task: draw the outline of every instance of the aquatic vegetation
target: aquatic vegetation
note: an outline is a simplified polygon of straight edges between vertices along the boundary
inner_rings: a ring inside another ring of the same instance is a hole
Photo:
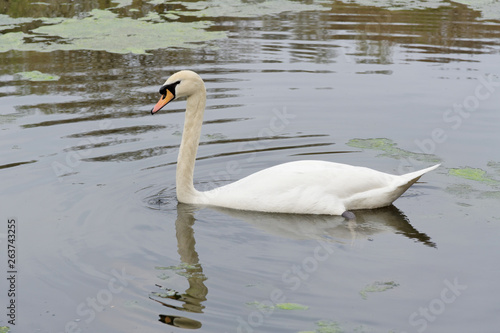
[[[172,297],[177,295],[177,292],[176,292],[172,290],[168,290],[164,292],[153,292],[152,291],[151,296],[154,296],[162,298],[167,298]]]
[[[344,332],[339,323],[335,322],[327,321],[318,321],[316,324],[317,328],[313,331],[302,331],[297,333],[340,333]]]
[[[285,310],[306,310],[310,308],[307,306],[295,303],[279,303],[272,305],[271,303],[267,304],[263,303],[264,302],[252,301],[254,302],[250,302],[246,303],[247,305],[252,306],[260,310],[272,310],[276,309]]]
[[[19,75],[23,80],[36,81],[56,81],[60,79],[60,76],[56,75],[43,73],[37,70],[33,71],[16,73],[16,75]]]
[[[383,1],[377,0],[356,0],[350,1],[340,0],[347,3],[354,3],[365,6],[370,6],[388,9],[389,10],[401,10],[420,9],[437,8],[445,6],[449,6],[449,4],[441,0],[414,1],[412,0],[387,0]]]
[[[123,54],[131,53],[136,54],[145,54],[150,50],[175,47],[192,48],[208,45],[200,43],[227,38],[227,34],[222,31],[208,31],[214,22],[192,20],[181,22],[177,21],[181,16],[210,17],[230,16],[237,17],[256,17],[288,11],[319,10],[325,10],[329,8],[318,4],[307,4],[284,0],[272,0],[261,2],[214,1],[182,2],[176,2],[170,3],[182,6],[185,10],[168,11],[164,13],[150,12],[138,19],[123,17],[109,10],[95,9],[87,13],[85,17],[66,18],[62,17],[50,18],[12,18],[6,15],[0,15],[0,31],[15,29],[15,31],[0,35],[0,53],[12,50],[48,52],[60,50],[92,50]],[[115,8],[123,8],[127,7],[129,11],[136,11],[131,0],[114,0]],[[42,26],[32,29],[20,29],[23,24],[36,21],[41,21]],[[150,0],[149,4],[154,5],[164,2]]]
[[[278,303],[277,305],[276,303],[276,308],[284,310],[306,310],[310,308],[307,306],[295,303]]]
[[[479,168],[474,168],[467,167],[463,168],[455,168],[449,169],[448,174],[454,176],[479,182],[490,185],[496,185],[500,184],[500,182],[492,177],[484,170]]]
[[[446,188],[446,192],[457,196],[463,198],[467,198],[472,194],[479,192],[470,185],[466,184],[454,184],[452,185],[451,185]]]
[[[389,10],[407,10],[418,9],[422,10],[427,9],[435,9],[441,7],[446,7],[451,5],[451,3],[440,0],[415,1],[413,0],[387,0],[383,1],[377,0],[341,0],[341,1],[349,4],[354,3],[365,6],[370,6],[382,8]],[[500,2],[489,0],[454,0],[453,2],[465,5],[472,9],[481,13],[481,18],[489,20],[500,20]]]
[[[1,14],[0,15],[0,33],[4,30],[16,28],[19,24],[30,22],[33,20],[30,18],[13,18],[7,15]]]
[[[226,33],[219,31],[205,31],[211,24],[207,22],[168,22],[160,19],[158,15],[151,14],[140,20],[125,17],[121,18],[116,14],[107,10],[93,9],[86,18],[57,18],[57,20],[42,18],[42,23],[52,23],[32,30],[30,33],[14,32],[0,35],[0,52],[14,50],[49,52],[59,50],[103,50],[108,52],[124,54],[128,53],[145,54],[149,50],[174,47],[197,47],[196,43],[218,39],[226,38]],[[26,41],[31,39],[31,43]]]
[[[271,15],[289,11],[294,12],[308,10],[312,10],[316,11],[321,10],[328,10],[329,8],[320,4],[307,4],[298,2],[283,0],[251,1],[251,2],[225,0],[208,0],[210,1],[187,2],[172,2],[172,4],[180,3],[189,10],[182,12],[182,15],[188,16],[207,17],[218,17],[222,16],[241,17],[256,17],[264,15]]]
[[[364,289],[360,291],[360,295],[361,295],[363,299],[367,299],[367,293],[377,292],[381,292],[392,289],[400,285],[398,284],[393,281],[389,281],[385,282],[381,281],[376,281],[371,284],[367,285]]]
[[[500,174],[500,162],[489,161],[487,164],[488,167],[492,169],[497,173]]]
[[[227,139],[227,136],[221,133],[215,133],[211,134],[205,134],[204,137],[209,140],[223,140]]]
[[[160,270],[172,271],[176,274],[188,278],[196,278],[204,280],[208,279],[203,273],[200,265],[196,264],[181,263],[179,265],[163,267],[164,266],[156,266],[155,269]],[[163,277],[157,276],[165,280],[169,278],[168,274],[162,274]]]
[[[471,181],[467,184],[461,183],[449,185],[446,189],[447,192],[460,198],[465,199],[475,198],[482,199],[493,199],[497,200],[500,199],[500,191],[496,190],[500,184],[500,181],[483,169],[477,168],[463,167],[465,168],[453,168],[448,170],[448,174],[451,176],[457,177]],[[497,174],[499,171],[499,162],[488,162],[487,166],[494,170]],[[458,205],[466,207],[473,206],[468,203],[457,202]],[[484,190],[484,185],[486,185],[494,188],[494,190]]]
[[[251,302],[249,302],[245,303],[249,306],[250,306],[254,307],[260,310],[274,310],[275,306],[274,305],[266,304],[261,302],[255,301]]]
[[[389,157],[397,159],[412,159],[420,161],[428,162],[437,163],[441,161],[437,156],[429,154],[411,152],[397,147],[397,144],[393,141],[389,139],[385,138],[376,138],[362,139],[356,138],[348,141],[347,144],[348,146],[358,148],[375,150],[385,152],[377,156],[382,157]]]
[[[489,19],[496,20],[500,20],[500,2],[496,1],[486,0],[454,0],[454,2],[459,3],[466,5],[472,9],[481,13],[481,18],[489,20]]]

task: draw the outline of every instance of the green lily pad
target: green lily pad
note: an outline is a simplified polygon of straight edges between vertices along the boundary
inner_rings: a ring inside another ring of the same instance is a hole
[[[16,28],[19,24],[30,22],[33,20],[30,18],[13,18],[7,15],[1,14],[0,15],[0,32],[4,30]]]
[[[153,13],[142,20],[138,20],[127,17],[120,18],[118,15],[107,10],[93,9],[86,18],[59,18],[55,19],[41,18],[43,23],[52,23],[33,30],[29,33],[15,32],[0,35],[0,53],[12,50],[48,52],[59,50],[103,50],[108,52],[124,54],[128,53],[145,54],[149,50],[177,47],[198,47],[195,43],[223,38],[227,37],[225,33],[220,31],[205,31],[211,24],[207,22],[169,22],[161,19],[158,15]]]
[[[60,79],[60,76],[56,75],[43,73],[39,71],[35,70],[35,71],[17,73],[23,80],[38,81],[56,81]]]
[[[308,10],[312,11],[329,10],[329,6],[325,6],[315,3],[303,3],[294,1],[282,0],[250,1],[214,0],[207,1],[187,2],[172,2],[172,4],[182,4],[188,11],[182,12],[182,15],[188,16],[205,17],[218,17],[222,16],[241,17],[259,17],[265,15],[271,15],[291,11],[295,12]]]
[[[348,146],[358,148],[375,150],[385,152],[377,156],[388,157],[398,159],[412,159],[420,161],[437,163],[441,161],[439,158],[434,155],[429,154],[417,153],[411,152],[397,147],[397,144],[391,140],[386,138],[376,138],[362,139],[356,138],[348,141],[347,144]]]
[[[416,9],[418,10],[433,9],[441,7],[446,7],[451,5],[451,3],[440,0],[428,0],[424,1],[404,0],[388,0],[384,1],[376,0],[339,0],[341,1],[350,4],[354,3],[365,6],[369,6],[383,8],[389,10],[411,10]],[[488,19],[500,20],[500,2],[491,0],[454,0],[453,2],[465,5],[474,10],[480,12],[483,19]]]
[[[454,0],[454,2],[460,3],[466,5],[472,9],[480,12],[483,19],[487,19],[500,20],[500,2],[496,1],[486,0]]]
[[[247,302],[246,304],[250,306],[254,307],[260,310],[274,310],[275,306],[270,303],[271,304],[266,304],[261,302],[255,301],[251,302]]]
[[[287,310],[306,310],[310,308],[307,306],[295,303],[278,303],[273,305],[271,302],[267,302],[270,304],[262,303],[264,302],[252,301],[254,302],[250,302],[246,303],[247,305],[255,307],[260,310],[272,310],[276,309]]]
[[[479,182],[490,185],[496,185],[500,184],[500,182],[487,174],[487,172],[479,168],[474,168],[467,167],[463,168],[453,168],[448,171],[449,175],[450,175]]]
[[[368,285],[364,288],[364,289],[360,291],[360,295],[361,295],[363,299],[367,299],[367,293],[372,292],[382,292],[396,287],[400,285],[398,284],[393,281],[389,281],[385,282],[381,281],[377,281],[373,283]]]
[[[278,303],[277,305],[276,303],[276,308],[284,310],[306,310],[310,308],[307,306],[295,303]]]
[[[313,331],[301,331],[298,333],[340,333],[344,332],[339,323],[335,322],[327,321],[318,321],[316,324],[317,328]]]

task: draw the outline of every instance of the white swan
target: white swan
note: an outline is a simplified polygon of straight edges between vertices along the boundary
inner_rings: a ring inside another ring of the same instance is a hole
[[[223,207],[241,210],[282,213],[342,215],[348,218],[355,218],[350,210],[378,208],[390,205],[425,173],[437,168],[439,164],[422,170],[398,176],[384,173],[367,168],[323,161],[306,160],[286,163],[262,170],[233,183],[209,191],[201,192],[195,189],[193,183],[194,168],[206,101],[206,92],[204,83],[200,76],[193,71],[183,70],[172,75],[160,89],[161,98],[151,111],[152,115],[157,112],[172,100],[187,96],[187,102],[184,128],[177,162],[176,179],[176,190],[178,202]]]

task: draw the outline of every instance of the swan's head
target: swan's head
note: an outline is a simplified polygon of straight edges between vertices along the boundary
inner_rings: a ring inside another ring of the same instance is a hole
[[[195,72],[187,70],[183,70],[171,75],[160,89],[159,92],[162,96],[160,99],[151,111],[152,114],[156,113],[171,101],[183,97],[188,97],[204,89],[204,84],[200,76]]]

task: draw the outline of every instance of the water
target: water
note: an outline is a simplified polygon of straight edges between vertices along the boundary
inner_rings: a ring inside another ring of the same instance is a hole
[[[235,2],[136,3],[58,2],[27,5],[0,4],[1,21],[0,128],[2,155],[0,162],[2,224],[0,228],[1,268],[7,276],[7,220],[17,220],[16,326],[10,324],[4,310],[0,323],[15,332],[180,332],[190,328],[206,332],[297,332],[301,331],[358,332],[496,332],[498,325],[498,260],[500,159],[498,127],[500,26],[494,5],[471,9],[465,5],[436,1],[421,5],[401,2],[381,8],[368,3]],[[194,184],[200,189],[216,187],[277,163],[303,159],[320,159],[370,167],[395,174],[441,162],[441,168],[425,176],[390,208],[358,213],[356,222],[337,218],[249,213],[178,205],[175,196],[175,164],[182,130],[185,102],[174,102],[153,117],[149,112],[159,97],[158,89],[170,74],[181,69],[195,69],[206,81],[208,98]],[[152,30],[166,21],[178,23],[179,35],[150,34],[159,48],[148,49],[150,36],[142,36],[130,45],[120,31],[141,21]],[[63,21],[82,30],[85,16],[100,28],[107,25],[110,37],[97,34],[90,46],[84,33],[57,31]],[[31,81],[18,73],[36,71],[53,76],[42,81]],[[2,292],[1,300],[3,309],[12,298]],[[47,36],[36,30],[43,26],[53,29]],[[291,311],[286,303],[299,304],[299,309]]]

